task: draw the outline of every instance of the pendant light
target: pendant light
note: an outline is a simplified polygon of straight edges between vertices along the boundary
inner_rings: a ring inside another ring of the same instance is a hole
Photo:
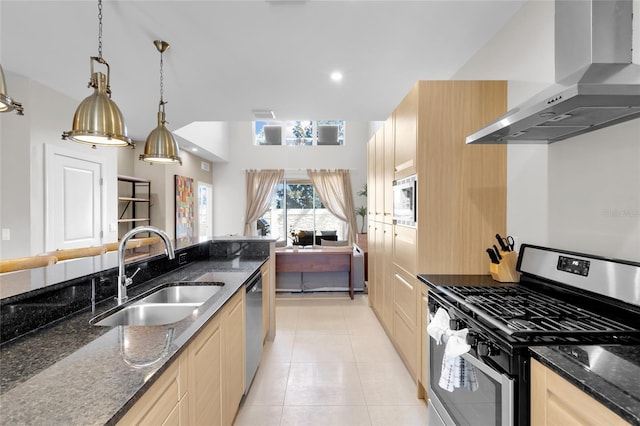
[[[97,146],[135,146],[127,134],[127,129],[121,112],[115,103],[111,100],[110,77],[110,68],[107,62],[102,58],[102,1],[98,0],[98,15],[99,23],[98,46],[98,57],[90,57],[91,78],[88,86],[94,88],[94,93],[82,101],[75,112],[71,131],[63,132],[62,139],[69,139],[76,142]],[[106,66],[107,72],[106,76],[100,72],[94,72],[94,62]]]
[[[14,100],[6,94],[6,84],[3,70],[0,64],[0,113],[9,112],[15,109],[18,116],[19,115],[24,115],[23,110],[22,104]]]
[[[139,155],[139,159],[147,162],[167,164],[176,163],[183,164],[179,155],[179,148],[174,136],[166,127],[165,112],[165,102],[163,98],[163,53],[170,47],[167,42],[160,40],[155,40],[154,44],[160,53],[160,98],[158,114],[158,124],[156,128],[151,131],[146,140],[144,154]]]

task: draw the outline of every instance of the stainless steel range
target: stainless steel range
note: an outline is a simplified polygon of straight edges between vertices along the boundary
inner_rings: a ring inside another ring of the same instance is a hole
[[[439,344],[433,336],[429,340],[429,425],[526,425],[530,424],[529,395],[529,346],[576,345],[640,344],[640,263],[603,258],[596,256],[523,244],[516,269],[522,274],[520,284],[499,284],[486,277],[470,276],[418,275],[429,287],[428,305],[430,321],[442,322],[445,317],[449,324],[442,342],[455,335],[456,345]]]

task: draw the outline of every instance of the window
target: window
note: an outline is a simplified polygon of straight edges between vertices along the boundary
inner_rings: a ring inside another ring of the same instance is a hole
[[[271,235],[283,239],[287,238],[287,244],[312,245],[318,243],[321,238],[336,240],[346,240],[346,224],[335,216],[323,205],[309,180],[284,180],[278,187],[270,208],[261,219],[268,224]]]
[[[343,120],[321,120],[317,121],[301,120],[293,121],[254,121],[254,141],[256,145],[275,145],[298,146],[327,145],[344,145],[345,124]]]

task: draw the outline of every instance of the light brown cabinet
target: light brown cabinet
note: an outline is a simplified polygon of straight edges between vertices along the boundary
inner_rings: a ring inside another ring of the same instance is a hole
[[[389,331],[392,330],[393,323],[394,309],[393,276],[394,276],[393,259],[393,225],[382,223],[383,230],[382,243],[382,257],[380,261],[383,265],[383,276],[379,283],[382,290],[382,300],[380,304],[382,305],[381,318],[383,326]]]
[[[385,190],[384,180],[385,172],[385,161],[375,161],[375,179],[377,183],[374,187],[375,193],[375,221],[382,222],[384,217],[385,199],[384,200]],[[384,159],[385,151],[384,149],[385,145],[385,139],[384,128],[382,127],[376,132],[374,141],[375,145],[375,155],[376,159]]]
[[[383,154],[383,170],[382,183],[383,189],[382,193],[384,198],[383,205],[383,216],[382,221],[387,224],[393,224],[393,183],[395,172],[395,164],[394,160],[395,156],[395,113],[393,113],[385,122],[383,128],[384,141]]]
[[[551,370],[533,358],[531,364],[531,426],[556,425],[627,425],[630,424],[603,405]]]
[[[232,425],[244,392],[245,379],[245,292],[242,288],[231,301],[226,304],[222,314],[222,363],[223,369],[222,375],[223,381],[222,392],[223,400],[222,413],[223,425]]]
[[[418,340],[417,338],[418,334],[416,304],[417,299],[416,295],[418,282],[417,279],[400,268],[395,266],[393,285],[394,308],[393,329],[393,338],[396,345],[396,348],[403,359],[412,376],[416,378],[418,370],[417,361],[418,350],[417,345]]]
[[[418,91],[414,89],[409,92],[397,107],[394,112],[395,120],[395,148],[394,169],[395,179],[403,178],[416,173],[417,167],[417,161],[416,148],[418,125]]]
[[[377,131],[368,144],[368,188],[385,188],[375,191],[376,202],[370,208],[380,204],[377,198],[382,197],[383,216],[370,215],[369,252],[375,254],[369,268],[369,286],[375,289],[373,308],[417,383],[426,388],[427,367],[426,334],[426,295],[416,277],[418,273],[435,274],[488,274],[490,269],[485,249],[493,244],[495,233],[505,234],[506,228],[506,147],[499,145],[465,145],[465,137],[506,112],[506,81],[418,81],[383,124],[383,138]],[[392,225],[392,181],[412,175],[417,176],[417,224],[415,228]],[[388,222],[392,237],[388,238],[385,233],[370,233],[381,225],[375,222]],[[384,167],[392,162],[394,169]],[[377,146],[383,139],[383,149]]]
[[[191,414],[190,418],[194,424],[222,424],[222,374],[223,370],[222,345],[222,338],[221,315],[216,315],[193,341],[187,351],[190,367],[190,408]]]
[[[175,361],[169,367],[125,415],[117,424],[122,425],[184,425],[189,424],[189,399],[187,390],[188,386],[188,364],[186,355],[182,355]]]
[[[376,208],[377,181],[376,174],[376,135],[374,134],[367,145],[367,161],[368,165],[367,174],[367,209],[368,227],[370,228],[376,220],[375,210]],[[371,257],[371,250],[370,255]]]
[[[421,284],[420,301],[421,318],[420,325],[420,374],[418,380],[418,394],[426,399],[428,384],[429,372],[428,355],[428,347],[429,341],[427,335],[427,327],[429,322],[428,311],[428,288]]]
[[[118,424],[123,425],[198,425],[202,424],[231,426],[239,407],[244,390],[244,347],[245,325],[244,309],[245,301],[244,288],[241,288],[205,326],[179,357],[175,360],[131,409],[125,415]]]

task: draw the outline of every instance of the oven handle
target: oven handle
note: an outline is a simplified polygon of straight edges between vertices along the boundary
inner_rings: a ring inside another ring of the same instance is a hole
[[[514,380],[508,376],[497,371],[473,356],[469,352],[461,355],[462,358],[497,382],[501,384],[501,412],[504,425],[511,425],[514,420]]]

